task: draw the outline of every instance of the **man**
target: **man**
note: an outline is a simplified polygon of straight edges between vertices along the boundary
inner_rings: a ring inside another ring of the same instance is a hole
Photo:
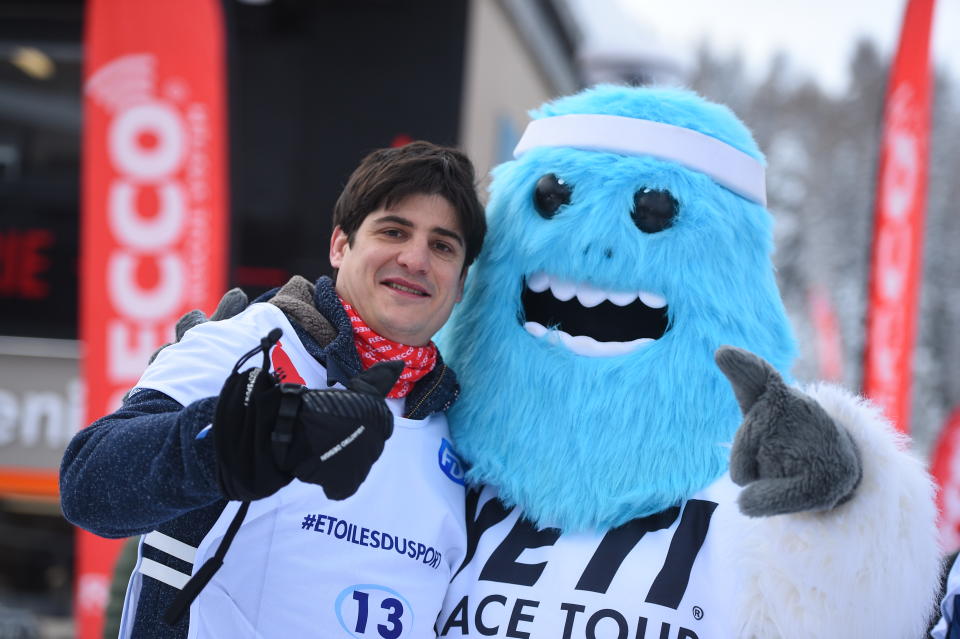
[[[323,635],[341,629],[356,636],[408,637],[430,635],[448,582],[464,553],[462,480],[455,471],[443,412],[456,400],[460,387],[430,341],[460,298],[467,269],[480,250],[486,228],[469,160],[457,151],[422,142],[369,154],[351,177],[335,207],[330,252],[337,283],[323,277],[313,285],[297,276],[267,300],[228,320],[205,323],[190,330],[181,341],[163,350],[119,410],[78,433],[65,453],[61,471],[62,511],[71,522],[107,538],[145,535],[125,603],[121,636],[151,637]],[[173,602],[190,602],[181,592],[192,590],[195,598],[187,614],[171,626],[160,621]],[[403,373],[385,377],[374,365],[383,360],[403,360]],[[241,370],[247,358],[264,351],[261,369]],[[388,414],[376,393],[387,389]],[[283,386],[264,373],[270,367]]]

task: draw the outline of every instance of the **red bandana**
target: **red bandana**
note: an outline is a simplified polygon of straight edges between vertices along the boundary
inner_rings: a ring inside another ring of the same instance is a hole
[[[357,313],[350,304],[340,297],[340,301],[352,324],[355,345],[360,356],[362,366],[365,371],[378,362],[401,360],[405,363],[405,367],[397,382],[386,397],[393,398],[403,398],[412,390],[414,384],[434,368],[437,357],[437,348],[432,342],[425,346],[417,347],[404,345],[376,334]]]

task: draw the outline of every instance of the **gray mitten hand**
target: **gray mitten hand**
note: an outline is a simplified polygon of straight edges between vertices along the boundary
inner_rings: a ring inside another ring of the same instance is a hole
[[[738,485],[744,487],[738,500],[741,512],[752,517],[831,509],[849,499],[860,482],[862,470],[857,447],[845,429],[836,424],[816,401],[786,384],[774,368],[760,357],[739,348],[723,346],[715,354],[716,362],[731,384],[744,417],[733,444],[730,463],[730,477]]]
[[[236,315],[245,309],[248,305],[247,295],[239,288],[233,288],[222,296],[215,311],[209,318],[199,309],[194,309],[186,313],[179,318],[175,326],[175,342],[179,342],[187,331],[196,326],[205,322],[227,319]],[[157,349],[150,357],[149,363],[153,363],[159,352],[171,344],[167,343]]]
[[[227,319],[239,313],[248,306],[248,297],[240,288],[233,288],[223,295],[214,312],[209,318],[200,309],[194,309],[186,313],[179,318],[175,326],[175,342],[179,342],[187,331],[196,326],[206,322]],[[152,364],[162,350],[172,343],[166,343],[155,350],[151,355],[147,365]],[[122,397],[122,403],[126,401],[136,389],[131,389]]]

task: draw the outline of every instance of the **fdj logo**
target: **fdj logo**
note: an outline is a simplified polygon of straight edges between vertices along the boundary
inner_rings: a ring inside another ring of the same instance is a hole
[[[450,442],[443,438],[438,454],[440,468],[451,480],[460,485],[464,485],[464,477],[465,469],[463,463],[454,451]]]
[[[350,637],[357,639],[375,638],[380,639],[397,639],[410,636],[409,632],[403,632],[413,627],[413,611],[408,601],[396,591],[388,587],[372,584],[358,584],[347,588],[338,595],[335,605],[337,617],[340,624]]]

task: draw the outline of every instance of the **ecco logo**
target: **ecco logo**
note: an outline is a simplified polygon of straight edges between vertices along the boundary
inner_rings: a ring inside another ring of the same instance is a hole
[[[452,445],[445,437],[441,442],[441,446],[438,452],[439,464],[440,468],[451,480],[460,485],[465,485],[464,478],[465,468],[462,462],[454,451]]]
[[[187,154],[186,126],[177,109],[160,98],[143,96],[144,102],[123,108],[114,114],[108,125],[108,148],[111,176],[108,192],[107,217],[113,237],[107,264],[107,289],[116,315],[108,324],[108,370],[111,380],[135,379],[141,370],[147,353],[163,341],[158,333],[166,320],[176,313],[182,302],[187,272],[184,257],[177,248],[187,224],[188,199],[183,182],[178,176]],[[153,262],[159,275],[151,288],[143,288],[136,275],[145,262]],[[138,204],[146,199],[144,193],[150,194],[157,204],[155,214],[148,216],[140,212]]]
[[[115,394],[104,409],[113,410],[132,381],[139,377],[151,353],[162,344],[171,324],[183,309],[204,299],[209,271],[208,256],[211,249],[211,125],[206,102],[190,99],[190,85],[181,77],[160,77],[156,57],[151,54],[129,54],[113,59],[95,71],[84,88],[105,118],[102,132],[94,131],[91,135],[104,137],[106,157],[102,164],[92,164],[91,193],[103,194],[102,203],[91,195],[88,204],[94,217],[102,210],[109,233],[97,238],[96,252],[106,253],[104,280],[89,283],[92,288],[105,287],[110,305],[102,311],[106,325],[106,377]]]

